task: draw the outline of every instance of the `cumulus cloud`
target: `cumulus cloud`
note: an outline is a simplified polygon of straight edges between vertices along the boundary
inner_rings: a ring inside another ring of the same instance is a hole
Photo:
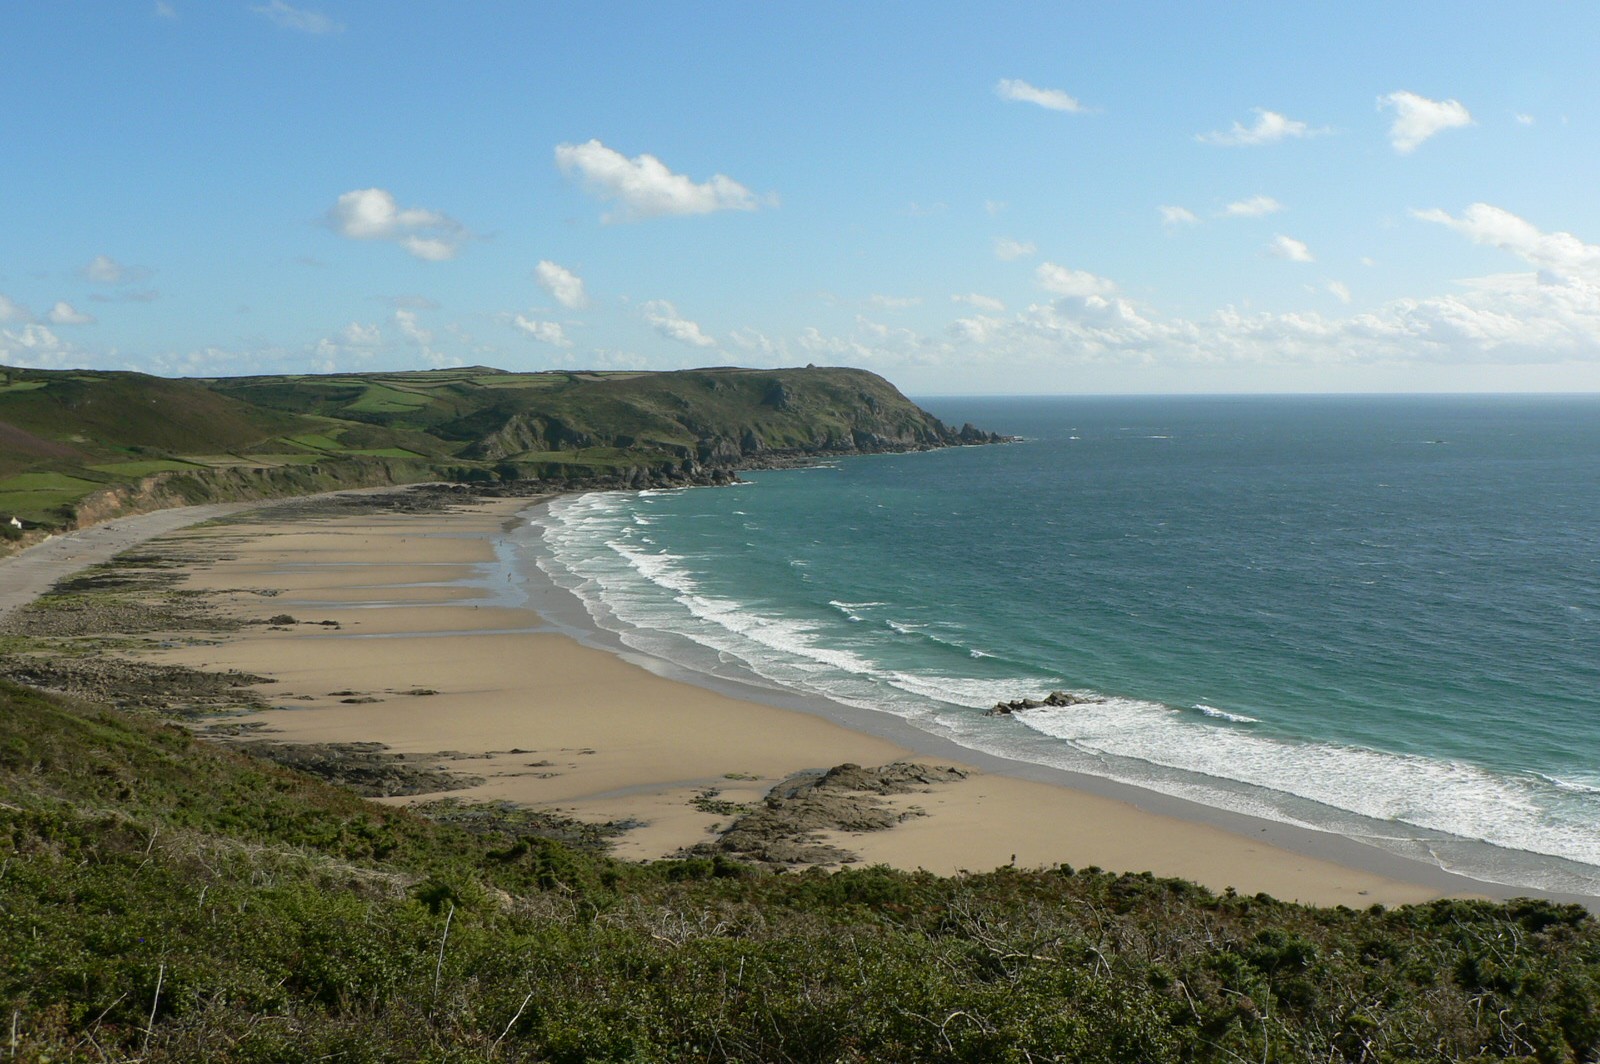
[[[454,258],[458,251],[458,247],[454,242],[438,237],[424,237],[413,234],[409,234],[400,239],[401,246],[416,258],[426,261],[446,261]]]
[[[534,270],[536,282],[560,304],[570,309],[580,309],[586,306],[588,301],[583,280],[571,271],[549,260],[541,260]]]
[[[345,27],[325,14],[307,9],[296,8],[281,0],[273,0],[265,5],[252,7],[252,11],[265,17],[281,28],[287,29],[314,35],[323,35],[341,32]]]
[[[770,364],[779,364],[789,361],[789,345],[783,338],[773,338],[758,330],[747,327],[733,330],[728,336],[729,342],[746,354],[742,358],[749,359],[752,355],[757,360]]]
[[[1600,246],[1588,244],[1569,232],[1544,233],[1524,219],[1501,208],[1480,202],[1471,205],[1457,218],[1440,209],[1413,211],[1418,219],[1444,225],[1469,238],[1475,243],[1494,247],[1518,256],[1550,276],[1562,281],[1578,279],[1600,284]]]
[[[1326,130],[1313,130],[1305,122],[1290,119],[1280,113],[1261,108],[1255,108],[1256,120],[1249,128],[1235,121],[1229,130],[1197,134],[1196,139],[1202,142],[1223,146],[1255,146],[1273,143],[1290,138],[1302,138],[1320,134]]]
[[[745,186],[721,173],[699,184],[685,175],[673,172],[654,155],[642,154],[630,159],[593,138],[582,144],[559,144],[555,149],[555,159],[562,172],[575,177],[589,194],[618,206],[602,217],[606,222],[633,221],[668,215],[697,215],[726,210],[754,211],[763,202]]]
[[[880,294],[872,294],[868,300],[872,305],[889,310],[900,310],[920,305],[923,300],[919,297],[897,297]]]
[[[1407,154],[1431,137],[1445,130],[1472,125],[1473,120],[1466,107],[1456,100],[1435,101],[1402,89],[1379,98],[1378,105],[1380,109],[1392,109],[1396,114],[1389,132],[1391,144],[1398,153]]]
[[[79,311],[66,301],[58,301],[47,315],[49,322],[60,325],[74,325],[91,324],[96,321],[94,316]]]
[[[1534,124],[1536,120],[1533,115],[1526,113],[1516,113],[1513,118],[1518,124],[1530,126]]]
[[[411,309],[399,308],[394,311],[393,318],[405,343],[418,349],[424,360],[434,367],[457,366],[463,364],[459,358],[442,353],[435,345],[435,335],[432,330],[423,325],[416,311]]]
[[[1249,313],[1230,306],[1201,317],[1166,317],[1119,294],[1109,279],[1079,280],[1063,285],[1068,291],[1010,314],[981,313],[957,319],[941,336],[925,336],[861,320],[843,336],[807,328],[797,342],[805,351],[853,364],[885,367],[1002,365],[1043,374],[1074,366],[1186,366],[1539,365],[1563,362],[1600,364],[1600,247],[1566,233],[1545,233],[1507,212],[1477,204],[1458,218],[1438,211],[1417,213],[1473,240],[1512,252],[1534,268],[1522,272],[1467,279],[1445,294],[1393,300],[1366,312],[1329,315],[1311,311]],[[1341,282],[1328,281],[1324,289],[1342,304],[1349,292]]]
[[[322,337],[311,347],[310,354],[317,372],[332,373],[347,365],[369,363],[383,345],[383,337],[380,328],[374,323],[365,324],[353,321],[341,328],[336,337]]]
[[[976,293],[951,295],[952,302],[967,304],[981,310],[993,313],[1003,313],[1006,308],[1004,302],[996,298]]]
[[[1040,287],[1057,295],[1075,298],[1084,298],[1108,295],[1116,290],[1116,285],[1110,280],[1085,271],[1067,268],[1054,263],[1044,262],[1036,269],[1035,278]]]
[[[416,258],[426,261],[444,261],[454,258],[467,234],[462,225],[444,213],[422,208],[399,208],[394,196],[387,190],[375,187],[350,191],[340,195],[326,215],[326,223],[336,232],[350,239],[391,241],[397,243]]]
[[[665,300],[653,300],[642,305],[640,310],[646,322],[664,337],[696,347],[716,347],[716,341],[704,333],[696,322],[682,318],[672,303]]]
[[[1270,196],[1258,195],[1247,199],[1230,203],[1222,210],[1222,215],[1228,217],[1260,217],[1283,211],[1286,207]]]
[[[1009,238],[996,238],[993,246],[995,256],[1004,261],[1011,261],[1033,255],[1037,249],[1034,243],[1030,241],[1020,241]]]
[[[1072,113],[1082,113],[1087,109],[1076,99],[1062,90],[1039,88],[1019,79],[1000,79],[995,86],[995,91],[1001,98],[1013,101],[1031,103],[1047,109]]]
[[[1342,303],[1347,305],[1351,303],[1352,296],[1347,286],[1341,282],[1336,280],[1331,280],[1326,283],[1326,290]]]
[[[0,363],[19,368],[43,369],[80,367],[94,364],[96,360],[92,354],[77,346],[61,339],[51,330],[44,325],[29,323],[16,330],[0,328]]]
[[[382,345],[382,335],[379,326],[374,323],[364,324],[352,321],[341,330],[340,337],[344,344],[352,347],[363,348],[375,348]]]
[[[1184,207],[1171,205],[1162,205],[1157,208],[1162,220],[1163,225],[1174,228],[1185,225],[1194,225],[1199,223],[1200,219],[1191,211]]]
[[[1314,257],[1305,243],[1301,241],[1285,235],[1280,234],[1275,236],[1273,240],[1268,246],[1268,250],[1274,255],[1289,261],[1307,263],[1315,261]]]
[[[4,294],[0,294],[0,322],[27,322],[32,321],[33,317],[30,311],[25,307]]]
[[[573,343],[565,334],[562,325],[556,322],[535,320],[519,314],[513,318],[513,325],[539,342],[562,348],[571,348]]]

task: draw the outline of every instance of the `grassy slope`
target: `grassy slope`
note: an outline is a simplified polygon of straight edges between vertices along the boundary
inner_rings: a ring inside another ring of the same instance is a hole
[[[513,830],[475,834],[386,807],[196,741],[174,727],[0,683],[0,994],[0,1009],[15,1019],[17,1059],[419,1060],[1084,1061],[1591,1059],[1600,1048],[1600,933],[1583,911],[1544,903],[1443,903],[1392,911],[1313,910],[1260,898],[1216,897],[1183,882],[1059,869],[942,879],[878,869],[776,876],[703,861],[628,867]]]
[[[249,488],[240,474],[253,470],[315,465],[325,476],[279,477],[258,489],[277,493],[363,483],[462,477],[483,480],[603,475],[623,470],[687,470],[686,462],[739,464],[756,452],[853,448],[874,435],[900,447],[940,441],[940,427],[879,377],[856,370],[714,370],[642,374],[549,373],[517,374],[476,367],[458,370],[346,375],[173,380],[128,373],[0,369],[0,515],[16,514],[52,526],[69,524],[73,505],[91,492],[154,475],[183,479],[175,494],[187,499],[230,497]]]

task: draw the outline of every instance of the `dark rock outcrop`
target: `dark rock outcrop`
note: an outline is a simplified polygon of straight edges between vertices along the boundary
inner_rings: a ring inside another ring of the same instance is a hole
[[[1006,716],[1021,711],[1045,707],[1063,707],[1082,704],[1093,704],[1105,702],[1104,697],[1078,695],[1054,690],[1042,700],[1025,698],[1008,702],[998,702],[990,709],[986,711],[985,716]]]
[[[699,855],[732,855],[773,865],[831,864],[853,862],[854,855],[819,838],[821,832],[836,831],[862,832],[884,830],[923,812],[915,808],[901,811],[882,801],[881,796],[910,793],[966,778],[966,772],[955,768],[900,762],[871,769],[847,763],[824,772],[812,771],[795,774],[772,787],[761,806],[735,820],[716,841],[694,848]]]

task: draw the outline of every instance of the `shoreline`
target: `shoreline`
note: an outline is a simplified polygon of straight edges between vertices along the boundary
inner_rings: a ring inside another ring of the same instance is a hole
[[[239,668],[275,679],[259,693],[282,707],[241,719],[260,738],[300,742],[379,742],[407,757],[455,751],[485,783],[443,795],[471,800],[508,800],[597,822],[640,823],[621,834],[612,851],[626,860],[663,858],[705,840],[727,806],[760,804],[768,788],[795,771],[906,760],[960,765],[970,776],[888,800],[896,812],[923,811],[884,831],[821,833],[861,862],[943,873],[1068,864],[1182,877],[1210,887],[1321,904],[1400,904],[1451,895],[1537,896],[1595,906],[1592,898],[1486,884],[1340,836],[1237,814],[1109,780],[982,754],[893,718],[690,674],[627,649],[557,605],[567,593],[552,583],[517,585],[505,541],[532,499],[479,500],[467,514],[361,514],[274,522],[266,509],[255,523],[173,533],[173,539],[212,539],[234,555],[187,574],[187,588],[212,594],[234,613],[294,613],[339,622],[342,628],[247,629],[145,658],[208,668]]]

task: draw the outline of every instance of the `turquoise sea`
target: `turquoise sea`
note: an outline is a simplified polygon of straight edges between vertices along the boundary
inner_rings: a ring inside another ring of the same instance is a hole
[[[1205,398],[922,399],[940,417],[1022,437],[1016,444],[836,460],[816,468],[750,473],[732,488],[564,497],[544,510],[529,546],[541,567],[626,646],[701,674],[825,698],[861,716],[884,712],[974,749],[1111,778],[1255,816],[1331,830],[1494,881],[1600,896],[1600,397],[1209,397]],[[996,719],[983,714],[996,701],[1043,695],[1060,688],[1097,701]]]

